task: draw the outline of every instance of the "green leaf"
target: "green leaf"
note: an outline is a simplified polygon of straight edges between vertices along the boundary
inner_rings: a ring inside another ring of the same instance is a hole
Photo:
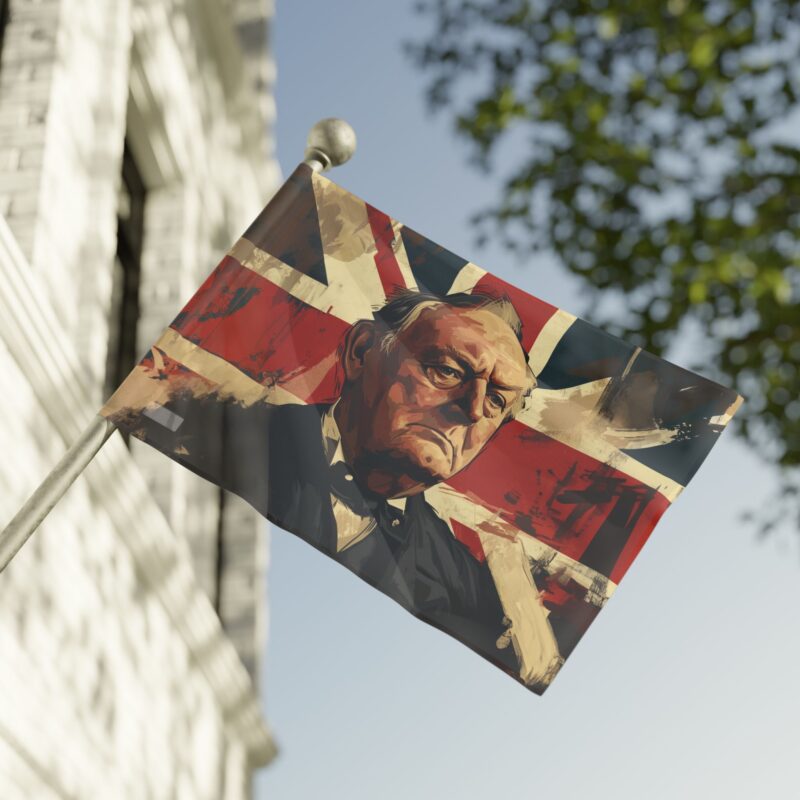
[[[697,305],[703,303],[707,298],[707,285],[701,281],[697,280],[690,283],[688,289],[688,296],[690,303]]]
[[[614,13],[610,11],[600,15],[598,18],[597,28],[599,36],[603,39],[608,40],[613,39],[619,34],[620,28],[620,18]]]
[[[693,44],[689,53],[689,62],[691,66],[697,69],[705,69],[713,63],[717,55],[717,45],[713,34],[707,33],[698,37]]]

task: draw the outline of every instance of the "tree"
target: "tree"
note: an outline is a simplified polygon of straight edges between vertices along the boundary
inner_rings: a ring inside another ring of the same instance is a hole
[[[520,254],[548,249],[594,290],[619,291],[625,298],[626,316],[602,321],[615,333],[662,355],[680,328],[691,319],[712,349],[705,370],[746,396],[736,429],[793,476],[800,461],[800,132],[800,3],[789,0],[715,0],[708,2],[633,0],[621,5],[602,0],[422,0],[418,9],[434,22],[430,38],[408,48],[429,79],[427,95],[431,108],[452,112],[458,133],[469,141],[477,164],[490,170],[509,136],[526,137],[526,157],[504,176],[499,202],[477,214],[481,238],[493,233]],[[797,491],[789,479],[784,491]]]

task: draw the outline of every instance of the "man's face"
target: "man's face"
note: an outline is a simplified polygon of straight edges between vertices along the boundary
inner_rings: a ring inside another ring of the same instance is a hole
[[[399,334],[388,353],[375,342],[365,350],[360,378],[359,416],[352,456],[402,476],[399,489],[409,494],[448,478],[466,467],[480,452],[502,424],[509,417],[531,380],[522,348],[510,327],[496,315],[486,310],[455,309],[444,304],[422,310],[417,318]]]

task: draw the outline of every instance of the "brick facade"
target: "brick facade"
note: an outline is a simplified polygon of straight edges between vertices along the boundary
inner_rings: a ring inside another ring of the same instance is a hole
[[[168,322],[275,189],[279,177],[271,151],[272,71],[267,49],[269,7],[255,0],[13,0],[0,61],[0,373],[3,387],[0,426],[0,526],[9,518],[102,403],[109,337],[123,144],[126,139],[146,186],[138,339],[140,354]],[[274,748],[260,713],[256,682],[264,643],[266,526],[249,508],[144,447],[129,448],[115,435],[0,579],[0,691],[6,699],[0,726],[0,796],[4,798],[247,798],[253,766],[271,759]]]

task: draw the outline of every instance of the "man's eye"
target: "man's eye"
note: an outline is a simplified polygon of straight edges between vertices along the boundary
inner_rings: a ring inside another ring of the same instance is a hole
[[[428,376],[436,385],[444,388],[455,387],[462,381],[462,375],[460,371],[454,368],[445,365],[437,364],[425,365],[425,371]]]
[[[500,410],[504,410],[506,406],[506,402],[504,397],[499,394],[494,392],[490,392],[487,396],[487,400],[496,408]]]

